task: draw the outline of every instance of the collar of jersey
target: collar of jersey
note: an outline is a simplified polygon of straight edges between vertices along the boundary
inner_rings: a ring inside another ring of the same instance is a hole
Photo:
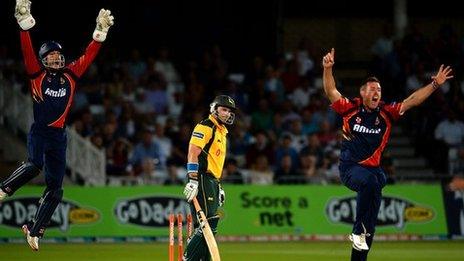
[[[217,128],[221,130],[221,132],[225,131],[226,134],[228,132],[226,127],[224,125],[219,123],[215,117],[214,117],[211,113],[208,118],[217,126]]]

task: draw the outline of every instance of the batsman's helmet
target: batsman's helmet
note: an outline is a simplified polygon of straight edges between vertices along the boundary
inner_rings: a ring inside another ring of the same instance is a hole
[[[210,113],[223,122],[223,123],[228,124],[233,124],[235,118],[235,114],[236,108],[234,100],[229,96],[225,95],[219,95],[217,96],[216,96],[212,103],[210,105]],[[228,108],[232,110],[227,118],[220,117],[217,109],[218,109],[219,106]]]

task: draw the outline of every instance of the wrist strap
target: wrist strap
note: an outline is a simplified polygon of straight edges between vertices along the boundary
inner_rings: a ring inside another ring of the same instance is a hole
[[[104,42],[106,38],[107,34],[106,32],[101,31],[97,29],[95,31],[94,29],[93,36],[92,34],[94,40],[98,42]]]
[[[187,166],[187,172],[189,173],[198,172],[199,168],[199,164],[198,163],[188,162],[186,168]]]
[[[437,80],[433,80],[431,84],[434,90],[438,88],[440,85],[435,81]]]
[[[27,15],[29,16],[25,17],[19,21],[18,19],[18,23],[22,30],[26,31],[32,28],[35,24],[36,23],[34,17],[33,19],[32,15]]]
[[[198,180],[198,175],[199,165],[198,163],[190,162],[188,162],[186,168],[187,166],[187,171],[188,175],[187,175],[189,179]]]

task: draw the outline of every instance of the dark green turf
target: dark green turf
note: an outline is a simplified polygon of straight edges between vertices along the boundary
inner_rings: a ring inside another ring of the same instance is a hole
[[[0,260],[12,260],[17,261],[21,260],[36,261],[44,260],[48,261],[95,260],[167,260],[167,244],[159,243],[131,243],[109,244],[105,243],[61,244],[42,243],[40,252],[32,252],[26,244],[5,244],[0,244]],[[301,260],[314,260],[318,261],[335,260],[349,260],[350,246],[348,242],[292,242],[286,243],[273,242],[269,243],[219,243],[222,261],[235,260],[261,260],[265,261],[286,260],[294,261]],[[464,260],[464,241],[431,241],[429,242],[376,242],[369,256],[369,261],[406,261],[410,260],[445,261]]]

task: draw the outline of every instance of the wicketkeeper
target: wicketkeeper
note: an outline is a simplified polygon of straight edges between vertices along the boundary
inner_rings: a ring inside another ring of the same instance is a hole
[[[33,219],[22,227],[24,233],[31,248],[36,251],[39,249],[39,238],[43,237],[45,229],[49,223],[53,213],[61,201],[63,195],[62,182],[65,174],[67,141],[65,127],[65,121],[71,105],[76,86],[76,82],[83,74],[94,59],[107,35],[109,29],[113,24],[113,17],[109,10],[101,9],[97,18],[97,23],[92,40],[82,56],[76,60],[66,65],[62,47],[59,43],[52,41],[45,42],[39,49],[38,58],[33,48],[29,31],[36,23],[31,13],[31,0],[16,0],[15,17],[21,29],[20,34],[21,45],[25,66],[30,82],[30,87],[33,103],[34,120],[27,139],[28,159],[5,180],[0,185],[0,201],[6,197],[13,195],[16,190],[38,175],[44,169],[46,188],[39,202],[40,204]]]

